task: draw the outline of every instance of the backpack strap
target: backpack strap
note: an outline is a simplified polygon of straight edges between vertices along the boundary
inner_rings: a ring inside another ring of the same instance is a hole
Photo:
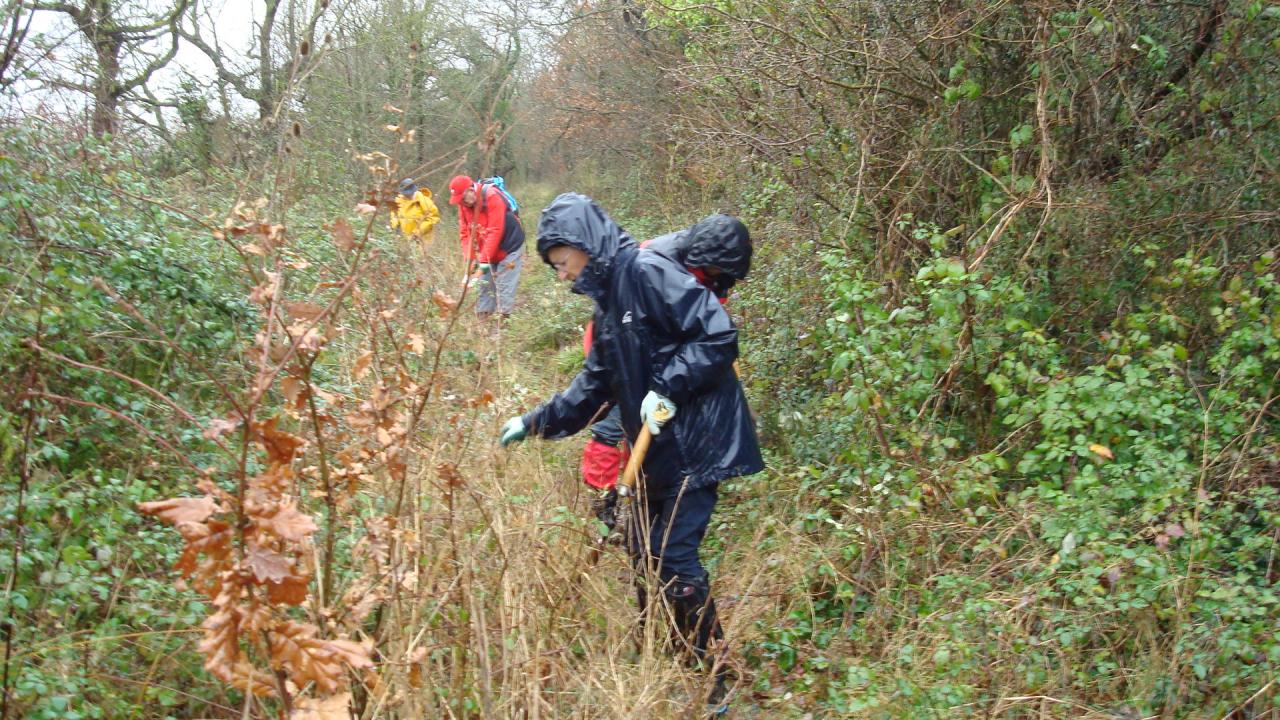
[[[486,186],[493,188],[502,195],[507,210],[517,217],[519,216],[519,211],[518,202],[512,193],[505,188],[505,183],[501,176],[491,176],[478,179],[477,184],[482,195]],[[482,197],[482,208],[484,200]]]

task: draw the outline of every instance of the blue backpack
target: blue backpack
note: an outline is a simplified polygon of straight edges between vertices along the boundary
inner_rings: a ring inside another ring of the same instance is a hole
[[[486,178],[482,178],[478,182],[482,189],[485,185],[490,185],[494,187],[503,195],[509,210],[518,216],[519,208],[519,204],[512,194],[505,188],[505,183],[503,177],[499,176],[493,176]],[[483,199],[485,193],[481,192],[481,198]]]

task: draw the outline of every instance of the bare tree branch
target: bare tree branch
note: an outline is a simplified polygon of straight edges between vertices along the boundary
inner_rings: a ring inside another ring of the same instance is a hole
[[[116,16],[127,11],[126,0],[86,0],[82,6],[67,2],[34,2],[31,9],[65,14],[72,20],[93,53],[94,78],[88,91],[94,96],[93,131],[97,136],[114,131],[121,99],[151,80],[155,73],[168,64],[176,55],[180,22],[194,0],[179,0],[166,12],[147,21],[128,24],[119,23]],[[169,38],[168,49],[155,56],[140,69],[127,76],[124,64],[129,59],[145,56],[140,45],[160,38],[166,34]],[[59,80],[56,84],[75,88],[72,84]]]
[[[171,27],[171,43],[167,51],[162,55],[156,58],[132,78],[125,82],[117,84],[118,94],[122,95],[148,82],[155,72],[169,63],[175,55],[178,47],[178,37],[176,29],[176,20]]]
[[[178,30],[179,36],[191,43],[198,49],[213,63],[218,79],[236,90],[241,96],[251,100],[257,101],[259,94],[258,89],[249,86],[246,80],[248,73],[237,73],[230,70],[225,62],[225,54],[219,44],[215,35],[211,43],[204,38],[200,29],[198,17],[193,17],[190,32],[179,23]],[[195,3],[199,0],[193,0],[193,9],[197,7]]]
[[[29,32],[34,16],[34,12],[27,13],[24,24],[23,19],[24,8],[20,0],[9,0],[5,12],[9,14],[9,28],[4,47],[3,53],[0,57],[0,87],[6,87],[14,82],[15,78],[6,79],[6,75],[17,59],[20,48]]]

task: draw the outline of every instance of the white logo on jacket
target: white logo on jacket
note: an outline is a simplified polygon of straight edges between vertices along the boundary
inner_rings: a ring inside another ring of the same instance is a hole
[[[632,312],[629,310],[624,313],[621,319],[621,324],[628,324],[632,322]]]

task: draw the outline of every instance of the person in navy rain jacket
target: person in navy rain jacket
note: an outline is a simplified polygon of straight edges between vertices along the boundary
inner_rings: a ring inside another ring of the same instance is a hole
[[[712,214],[687,228],[656,237],[640,244],[641,249],[660,253],[687,268],[701,284],[713,291],[721,303],[727,307],[728,293],[737,282],[745,279],[750,269],[752,248],[749,231],[739,219],[724,214]],[[584,448],[580,464],[580,472],[586,485],[592,488],[591,512],[606,525],[610,539],[622,536],[615,534],[617,493],[615,487],[619,473],[629,454],[619,417],[619,409],[615,404],[603,419],[591,425],[589,439]],[[584,355],[590,352],[594,327],[588,322],[584,335]]]
[[[723,668],[709,654],[711,639],[723,639],[707,573],[697,553],[716,503],[720,481],[761,471],[764,466],[743,390],[731,366],[738,355],[737,331],[714,293],[702,285],[684,266],[659,252],[640,252],[633,240],[589,197],[566,192],[544,209],[538,228],[537,248],[542,259],[556,270],[559,280],[572,282],[572,291],[590,297],[595,304],[593,344],[583,367],[567,388],[525,414],[506,421],[499,441],[505,446],[530,434],[551,439],[567,437],[585,428],[609,400],[617,404],[624,433],[633,443],[645,423],[654,437],[643,464],[642,522],[631,524],[648,535],[631,543],[642,569],[653,566],[681,635],[696,658],[715,665],[715,687],[707,702],[718,707],[725,693]],[[664,424],[655,415],[660,406],[672,413]],[[646,588],[639,586],[642,611],[647,605]]]

